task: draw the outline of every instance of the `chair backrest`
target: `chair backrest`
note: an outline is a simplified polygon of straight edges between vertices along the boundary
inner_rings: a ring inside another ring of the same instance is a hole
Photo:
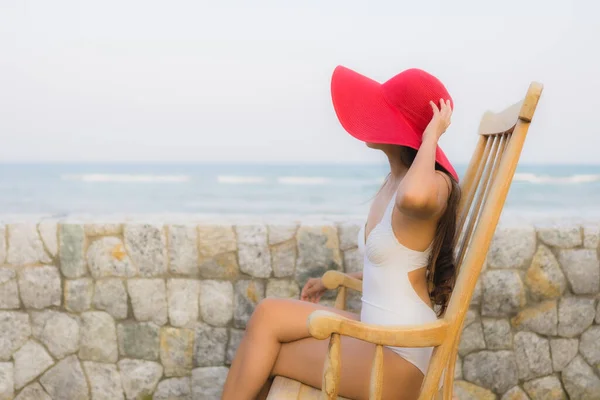
[[[480,124],[478,143],[465,175],[461,182],[462,196],[459,208],[457,228],[456,263],[458,270],[457,280],[446,311],[443,318],[450,324],[447,338],[443,344],[434,349],[427,374],[423,382],[420,400],[431,399],[435,396],[442,373],[445,369],[444,392],[444,399],[451,397],[456,354],[461,330],[470,302],[508,193],[527,133],[543,88],[541,84],[533,82],[530,86],[524,99],[500,113],[485,112]]]

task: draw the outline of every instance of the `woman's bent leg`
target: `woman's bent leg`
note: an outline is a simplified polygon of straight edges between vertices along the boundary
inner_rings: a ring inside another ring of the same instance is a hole
[[[254,399],[258,394],[270,375],[277,360],[282,343],[287,343],[309,337],[307,322],[308,316],[314,311],[323,309],[341,314],[349,318],[358,319],[356,314],[308,302],[296,300],[267,298],[259,303],[246,327],[246,331],[233,361],[223,389],[223,400],[233,400]],[[320,341],[326,344],[328,341]]]
[[[282,344],[272,374],[290,378],[320,389],[322,384],[322,375],[329,344],[329,340],[319,340],[312,338],[306,338],[292,342]],[[339,392],[340,396],[357,400],[368,399],[371,370],[376,345],[356,339],[342,336],[341,341],[341,368]],[[383,399],[404,400],[413,400],[417,398],[423,378],[423,374],[418,368],[389,349],[384,347],[384,362]]]

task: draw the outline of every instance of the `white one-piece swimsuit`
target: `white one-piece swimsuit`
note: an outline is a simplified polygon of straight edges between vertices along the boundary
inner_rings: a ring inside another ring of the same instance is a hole
[[[365,224],[359,230],[358,245],[364,257],[362,306],[360,320],[366,323],[387,326],[394,326],[424,324],[437,320],[437,315],[419,296],[412,287],[408,277],[408,273],[427,265],[433,243],[423,252],[410,249],[399,243],[393,231],[391,220],[395,194],[387,207],[380,223],[373,229],[365,240]],[[433,349],[432,347],[413,348],[387,346],[393,351],[416,366],[425,374],[427,370]]]

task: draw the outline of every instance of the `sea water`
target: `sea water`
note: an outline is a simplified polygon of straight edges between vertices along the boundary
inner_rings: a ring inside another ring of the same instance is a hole
[[[172,213],[223,216],[291,216],[301,218],[320,216],[334,216],[340,219],[361,219],[365,217],[371,201],[387,174],[387,165],[361,164],[237,164],[233,163],[193,164],[0,164],[0,215],[39,214],[61,217],[76,214],[96,215],[125,214],[165,214]],[[600,165],[519,165],[512,184],[503,213],[503,218],[528,219],[559,217],[582,219],[600,219]],[[467,165],[456,165],[460,177],[464,174]]]

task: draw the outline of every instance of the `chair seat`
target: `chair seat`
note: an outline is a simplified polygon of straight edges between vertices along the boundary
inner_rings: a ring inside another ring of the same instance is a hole
[[[312,387],[288,378],[277,376],[274,380],[269,392],[267,400],[321,400],[321,391]],[[351,400],[343,397],[338,397],[338,400]]]

